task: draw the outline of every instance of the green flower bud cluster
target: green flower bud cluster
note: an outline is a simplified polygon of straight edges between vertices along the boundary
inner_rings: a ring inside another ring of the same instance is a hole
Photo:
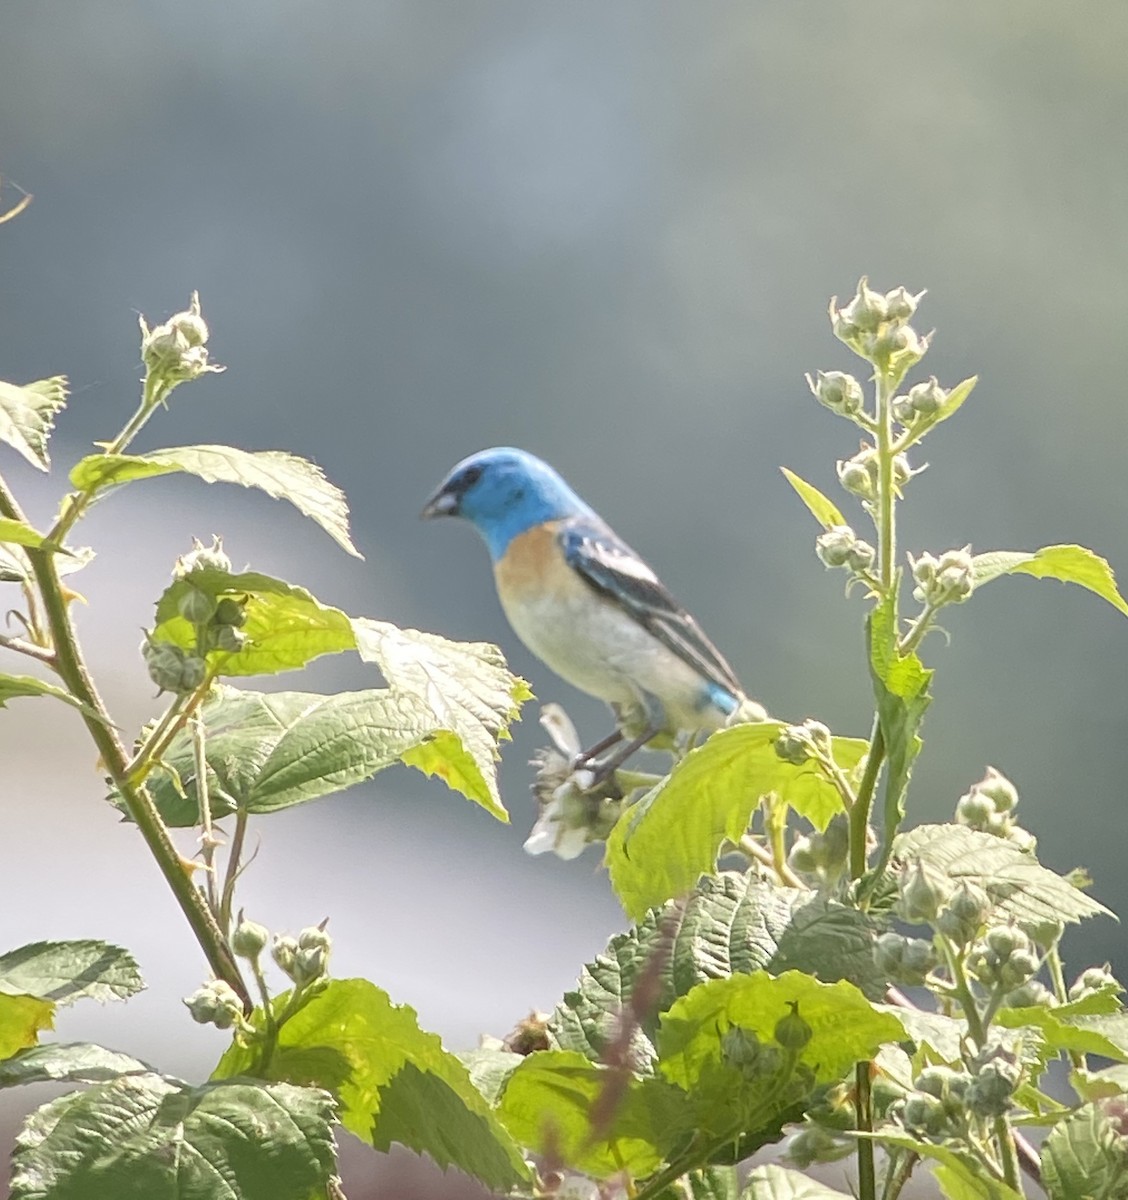
[[[1017,1054],[1000,1046],[994,1046],[981,1052],[972,1063],[972,1078],[965,1095],[966,1106],[974,1115],[987,1119],[1004,1115],[1011,1106],[1013,1095],[1020,1081],[1022,1072]]]
[[[248,640],[240,628],[246,621],[245,600],[232,597],[216,598],[201,589],[190,585],[177,602],[178,613],[195,627],[197,652],[204,655],[213,649],[232,654],[241,649]]]
[[[966,1096],[972,1084],[972,1078],[968,1072],[941,1065],[926,1067],[913,1082],[914,1091],[891,1107],[890,1115],[912,1133],[932,1138],[941,1138],[959,1133],[965,1125]]]
[[[270,940],[269,931],[262,925],[245,918],[240,910],[238,921],[231,937],[231,948],[235,954],[253,962],[257,960]]]
[[[971,943],[978,935],[991,913],[993,906],[987,894],[977,886],[966,881],[959,881],[932,923],[937,931],[961,948]]]
[[[203,985],[183,1001],[195,1021],[201,1024],[211,1024],[220,1029],[228,1029],[242,1019],[243,1012],[242,1003],[232,987],[222,980],[211,980]]]
[[[1033,944],[1027,935],[1014,925],[988,927],[983,938],[972,946],[968,956],[968,968],[984,987],[1009,993],[1029,981],[1038,970],[1039,960]]]
[[[1007,994],[1003,1000],[1004,1007],[1011,1008],[1038,1007],[1056,1007],[1059,1001],[1048,988],[1037,980],[1031,979]]]
[[[853,375],[837,371],[826,372],[818,371],[814,380],[810,375],[805,376],[812,392],[821,404],[836,414],[851,418],[861,411],[864,401],[863,387]]]
[[[921,336],[908,323],[914,316],[923,292],[914,296],[902,287],[885,294],[873,291],[864,276],[860,281],[855,296],[842,308],[837,307],[837,297],[831,300],[829,314],[834,334],[858,355],[898,380],[927,353],[931,335]]]
[[[1069,1001],[1075,1001],[1089,995],[1112,989],[1118,994],[1124,992],[1124,987],[1111,972],[1110,964],[1106,963],[1102,966],[1088,968],[1079,975],[1068,990]]]
[[[811,758],[826,758],[832,754],[832,743],[830,731],[824,724],[809,718],[799,725],[791,725],[784,728],[777,737],[775,748],[777,755],[785,761],[800,767]]]
[[[755,1032],[741,1027],[731,1027],[721,1036],[721,1061],[737,1070],[749,1081],[770,1077],[780,1070],[784,1057],[780,1047],[762,1042]]]
[[[849,830],[846,817],[841,814],[831,820],[825,831],[797,837],[793,843],[788,855],[788,865],[798,874],[816,877],[827,883],[833,883],[839,879],[846,869],[849,853]]]
[[[876,558],[876,552],[873,546],[858,537],[850,527],[842,525],[830,527],[816,538],[816,553],[820,561],[829,569],[846,567],[852,574],[860,574],[869,571]]]
[[[166,691],[181,694],[193,691],[203,683],[207,676],[207,668],[203,658],[193,651],[188,651],[170,642],[156,641],[146,632],[142,652],[149,675],[162,693]]]
[[[871,444],[864,444],[851,459],[838,461],[836,468],[840,484],[848,492],[858,497],[866,504],[874,502],[878,494],[879,482],[879,454],[877,448]],[[899,452],[892,459],[892,477],[894,488],[899,491],[912,477],[914,473],[905,454]]]
[[[950,392],[938,385],[937,377],[933,376],[927,381],[915,384],[906,394],[895,397],[892,402],[892,411],[895,419],[902,425],[909,429],[920,420],[934,417],[941,409]]]
[[[331,946],[331,939],[324,929],[324,923],[320,926],[309,927],[301,931],[296,939],[288,935],[276,935],[270,950],[276,964],[294,983],[297,988],[305,988],[327,975],[328,959]]]
[[[994,767],[988,767],[983,779],[977,782],[956,804],[955,821],[972,829],[1015,842],[1021,849],[1032,852],[1035,845],[1034,837],[1017,825],[1014,811],[1019,799],[1016,787]]]
[[[222,367],[209,365],[206,345],[209,338],[209,330],[201,315],[198,293],[193,292],[189,309],[175,314],[166,321],[150,330],[143,317],[139,318],[142,339],[141,354],[148,376],[161,384],[166,393],[180,383],[195,379],[205,373],[223,371]]]
[[[971,595],[975,585],[973,563],[969,546],[959,550],[948,550],[938,558],[926,552],[916,558],[908,556],[913,577],[917,585],[913,592],[914,598],[934,609],[948,604],[964,602]]]
[[[910,938],[889,930],[878,937],[874,946],[874,954],[876,965],[886,978],[894,982],[910,986],[919,986],[924,984],[930,972],[936,967],[938,959],[934,945],[930,940]]]
[[[213,536],[212,546],[206,546],[197,538],[193,538],[193,549],[188,553],[178,558],[175,564],[173,573],[174,579],[183,579],[198,571],[214,570],[229,574],[232,570],[231,560],[223,550],[222,539],[218,536]]]

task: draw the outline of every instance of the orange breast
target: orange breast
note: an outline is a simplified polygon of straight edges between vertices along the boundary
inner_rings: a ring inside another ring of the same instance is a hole
[[[525,599],[543,599],[554,594],[562,599],[584,589],[584,584],[564,560],[557,537],[558,527],[556,521],[531,528],[513,539],[504,556],[495,564],[495,577],[499,593],[508,602],[520,602]]]

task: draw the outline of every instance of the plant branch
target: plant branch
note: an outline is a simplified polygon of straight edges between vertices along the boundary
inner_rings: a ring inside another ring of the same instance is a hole
[[[25,655],[52,667],[57,663],[54,651],[46,647],[37,645],[22,638],[0,635],[0,647]]]
[[[28,549],[27,553],[43,603],[57,658],[56,668],[72,696],[84,705],[81,715],[105,767],[189,923],[214,974],[234,989],[249,1010],[251,1001],[235,959],[211,912],[186,871],[166,828],[147,790],[128,779],[126,752],[83,659],[52,553],[43,549]],[[19,520],[24,519],[17,502],[0,479],[0,515]]]

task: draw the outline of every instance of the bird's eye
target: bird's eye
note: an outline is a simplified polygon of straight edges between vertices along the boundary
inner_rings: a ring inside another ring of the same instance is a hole
[[[465,469],[459,482],[461,490],[465,491],[474,485],[480,479],[483,469],[479,466],[473,466]]]

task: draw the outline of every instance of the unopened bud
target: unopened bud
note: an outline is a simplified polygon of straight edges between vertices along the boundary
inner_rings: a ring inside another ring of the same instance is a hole
[[[870,289],[867,278],[863,276],[860,281],[855,295],[851,300],[840,312],[840,317],[845,324],[863,333],[874,333],[888,318],[888,306],[885,296]]]
[[[211,630],[210,638],[211,644],[217,650],[227,653],[235,653],[242,649],[249,640],[247,635],[230,625],[219,625]]]
[[[240,628],[246,622],[246,608],[243,602],[230,597],[223,597],[218,602],[212,620],[218,626],[225,625]]]
[[[271,955],[276,964],[284,973],[293,978],[294,963],[299,948],[296,939],[288,935],[276,935],[273,940],[271,948]]]
[[[969,597],[974,589],[974,567],[969,548],[947,551],[938,558],[926,553],[915,559],[910,555],[909,559],[913,577],[917,584],[913,594],[917,600],[934,608],[953,603],[961,603]]]
[[[834,526],[820,534],[816,541],[816,554],[826,567],[831,568],[845,567],[855,574],[867,571],[871,568],[876,558],[876,552],[873,546],[858,538],[849,526]]]
[[[817,1163],[828,1163],[836,1161],[853,1152],[855,1145],[853,1139],[838,1138],[820,1125],[811,1123],[804,1126],[788,1143],[785,1154],[786,1160],[801,1171]]]
[[[786,1050],[798,1053],[809,1043],[813,1035],[813,1030],[807,1021],[800,1016],[798,1002],[787,1001],[790,1012],[778,1021],[772,1033],[776,1043]]]
[[[177,610],[182,617],[194,625],[202,624],[210,620],[216,607],[216,602],[210,595],[195,587],[189,587],[180,597],[177,602]]]
[[[864,394],[860,383],[851,375],[837,371],[825,372],[819,371],[813,381],[809,375],[807,380],[812,392],[822,405],[837,414],[849,417],[860,411],[864,402]]]
[[[937,962],[936,951],[929,940],[908,938],[891,931],[879,936],[875,944],[874,952],[877,968],[890,980],[910,986],[922,986]]]
[[[888,319],[892,321],[903,322],[910,320],[915,313],[924,292],[913,295],[901,286],[885,294],[885,301]]]
[[[867,445],[851,458],[837,463],[837,473],[841,486],[848,492],[865,500],[872,500],[877,496],[878,473],[877,449],[871,445]]]
[[[269,931],[262,925],[247,919],[240,913],[239,919],[231,937],[231,947],[235,954],[252,961],[256,960],[269,942]]]
[[[215,536],[211,547],[206,547],[199,539],[193,538],[193,550],[178,558],[174,568],[174,578],[184,578],[196,571],[212,570],[230,573],[232,566],[231,561],[223,550],[221,537]]]
[[[949,1120],[949,1116],[942,1101],[927,1093],[921,1092],[913,1092],[905,1099],[901,1114],[901,1119],[907,1131],[918,1134],[937,1135],[944,1132]]]
[[[777,737],[775,744],[775,750],[778,757],[786,762],[796,766],[801,766],[809,760],[812,747],[810,739],[802,726],[791,725],[784,728]]]
[[[150,377],[159,378],[166,388],[165,394],[179,383],[194,379],[204,373],[222,371],[221,367],[209,365],[206,345],[209,335],[207,326],[201,315],[198,294],[193,293],[189,309],[175,314],[167,321],[150,330],[143,318],[139,318],[142,335],[141,355]]]
[[[1003,1000],[1004,1006],[1010,1008],[1037,1007],[1055,1007],[1058,1003],[1056,996],[1044,985],[1035,979],[1028,979],[1027,981],[1006,994]]]
[[[193,691],[203,683],[207,676],[207,669],[205,661],[194,653],[186,651],[173,643],[153,640],[146,633],[146,640],[142,647],[142,652],[149,675],[160,690],[181,694]]]
[[[990,914],[992,906],[989,897],[982,890],[966,881],[960,881],[937,916],[934,928],[958,946],[965,946],[974,939]]]
[[[990,799],[999,813],[1008,813],[1018,804],[1018,793],[1013,783],[993,767],[988,766],[983,779],[974,786],[974,790]]]
[[[332,945],[332,940],[323,925],[302,928],[298,936],[298,944],[301,949],[314,949],[319,948],[328,951]]]
[[[1100,992],[1109,989],[1114,989],[1118,993],[1123,992],[1124,988],[1112,973],[1109,963],[1099,967],[1091,967],[1082,972],[1070,987],[1067,995],[1071,1001],[1079,1000],[1084,996]]]
[[[220,1029],[229,1029],[242,1016],[242,1005],[237,994],[226,982],[219,980],[212,980],[202,986],[183,1001],[195,1021],[202,1024],[211,1024]]]
[[[931,923],[950,894],[951,888],[946,877],[922,860],[918,859],[909,864],[901,873],[898,913],[909,923]]]
[[[1021,1077],[1021,1067],[1015,1054],[1000,1047],[995,1047],[978,1055],[973,1071],[973,1077],[965,1095],[967,1107],[978,1116],[986,1118],[1002,1116],[1011,1107],[1011,1099]]]

